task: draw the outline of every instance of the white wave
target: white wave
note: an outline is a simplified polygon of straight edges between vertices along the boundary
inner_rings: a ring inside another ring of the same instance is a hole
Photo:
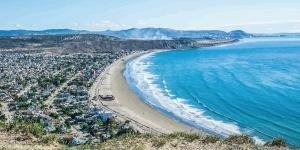
[[[259,138],[260,137],[255,136],[251,138],[255,139],[254,140],[256,144],[262,145],[266,143],[266,142]]]
[[[203,130],[223,136],[226,136],[234,134],[242,134],[238,126],[232,123],[226,123],[222,121],[213,119],[207,116],[205,116],[203,111],[187,103],[186,100],[181,98],[172,96],[163,91],[158,85],[153,82],[157,79],[157,76],[150,73],[148,69],[149,65],[144,62],[146,59],[151,57],[154,53],[143,55],[135,59],[128,62],[125,70],[124,75],[130,87],[147,103],[170,116],[176,119],[186,123],[196,128]]]

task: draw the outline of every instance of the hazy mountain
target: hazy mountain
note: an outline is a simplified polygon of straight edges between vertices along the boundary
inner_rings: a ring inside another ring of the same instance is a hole
[[[256,33],[252,35],[255,37],[292,37],[290,38],[295,37],[300,37],[300,33],[274,33],[266,34],[260,33]]]
[[[15,37],[11,36],[4,36],[0,37],[0,52],[3,51],[35,50],[36,51],[42,50],[61,53],[86,53],[105,52],[109,53],[113,51],[133,51],[155,49],[182,49],[200,47],[204,47],[230,43],[237,42],[237,40],[201,40],[184,38],[169,40],[150,40],[122,39],[115,37],[105,35],[93,34],[80,34],[76,35],[51,35],[29,36],[19,36]]]
[[[61,35],[68,34],[79,34],[90,33],[89,31],[81,30],[62,29],[51,29],[47,30],[38,31],[28,30],[0,30],[0,36],[16,36],[33,35],[56,35],[63,34]]]
[[[115,36],[120,38],[133,39],[166,39],[187,38],[193,38],[206,39],[204,38],[211,39],[238,39],[242,38],[251,37],[251,34],[249,34],[241,30],[237,30],[229,32],[228,33],[224,31],[218,30],[177,30],[165,28],[141,28],[143,29],[132,28],[132,29],[116,31],[107,30],[99,33],[106,35]]]
[[[249,37],[252,35],[240,30],[228,32],[217,30],[177,30],[165,28],[140,28],[142,29],[133,28],[131,29],[117,31],[113,31],[109,30],[97,32],[82,30],[60,29],[52,29],[39,31],[23,30],[0,30],[0,36],[13,36],[36,35],[54,35],[77,34],[101,34],[106,35],[113,36],[126,39],[136,39],[153,40],[162,39],[167,40],[171,39],[186,38],[209,39],[237,39]]]

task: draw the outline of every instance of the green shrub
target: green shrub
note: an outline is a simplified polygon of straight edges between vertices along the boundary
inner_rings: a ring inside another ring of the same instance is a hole
[[[71,145],[71,144],[73,137],[72,135],[66,135],[62,137],[59,141],[61,144],[70,145]]]
[[[273,139],[272,141],[266,143],[265,145],[268,146],[272,146],[283,147],[287,147],[288,144],[287,143],[284,139],[280,138],[275,138],[277,139]]]
[[[56,124],[55,126],[55,130],[54,133],[63,134],[67,132],[68,132],[68,128],[65,124],[61,123],[60,124]]]
[[[6,128],[6,124],[5,121],[0,121],[0,129],[5,128]]]
[[[227,144],[253,144],[255,143],[253,139],[247,135],[232,135],[228,137],[223,141]]]
[[[71,128],[71,124],[70,120],[65,120],[64,122],[67,128]]]
[[[36,93],[37,91],[37,87],[31,87],[31,89],[29,89],[33,92],[31,93]]]
[[[155,136],[153,134],[147,133],[142,133],[144,134],[136,133],[141,137],[147,139],[153,138]]]
[[[6,114],[3,114],[0,110],[0,121],[6,121],[7,119],[5,115]]]
[[[152,146],[156,148],[160,148],[165,145],[167,141],[163,138],[156,138],[152,140]]]
[[[101,148],[101,144],[97,144],[89,142],[88,142],[86,143],[78,146],[74,149],[81,150],[97,150],[95,149],[100,150]]]
[[[175,132],[173,133],[168,134],[164,135],[161,135],[161,137],[166,137],[164,138],[171,139],[180,138],[182,136],[183,132]]]
[[[53,134],[48,135],[44,136],[43,136],[40,141],[41,143],[46,144],[51,144],[55,143],[58,139],[57,135]]]
[[[11,131],[20,132],[26,134],[31,134],[37,137],[40,137],[45,134],[45,132],[43,124],[37,121],[33,120],[28,121],[20,119],[16,118],[18,119],[14,119],[7,124],[5,126],[6,130]]]
[[[103,121],[100,119],[99,118],[96,122],[97,125],[102,126],[104,125]]]
[[[173,139],[178,138],[176,139],[181,139],[185,140],[189,142],[192,142],[196,140],[198,140],[202,137],[198,134],[196,133],[190,133],[180,132],[176,132],[174,133],[173,133],[165,135],[166,138],[169,139]]]
[[[206,143],[204,144],[215,143],[221,140],[220,137],[215,136],[211,135],[209,135],[205,137],[201,142]]]
[[[192,142],[196,140],[198,140],[202,137],[198,134],[196,133],[190,133],[188,134],[183,134],[184,139],[188,141],[188,142]]]
[[[106,121],[106,125],[110,128],[113,129],[113,130],[118,128],[118,123],[115,118],[110,118]]]
[[[38,137],[43,135],[44,133],[44,128],[42,124],[40,123],[32,123],[28,124],[24,126],[25,128],[25,132],[30,133],[36,136],[38,136]]]
[[[117,134],[117,136],[126,135],[131,135],[132,136],[140,134],[132,128],[131,127],[127,129],[120,129]]]
[[[65,114],[69,115],[71,111],[71,109],[70,108],[66,106],[62,106],[62,109],[61,107],[63,114]]]
[[[81,123],[80,126],[81,129],[84,130],[88,130],[88,126],[89,127],[87,123]]]
[[[48,115],[51,117],[55,119],[58,119],[59,118],[59,114],[54,112],[52,112]]]

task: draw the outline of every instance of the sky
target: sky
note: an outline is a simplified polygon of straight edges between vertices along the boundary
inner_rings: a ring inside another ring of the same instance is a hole
[[[228,31],[232,30],[241,29],[253,33],[299,32],[300,32],[300,0],[0,0],[0,30],[22,29],[35,30],[39,30],[57,28],[65,28],[96,31],[100,31],[109,29],[114,30],[118,30],[132,28],[157,27],[170,28],[184,30],[208,30],[215,29]]]

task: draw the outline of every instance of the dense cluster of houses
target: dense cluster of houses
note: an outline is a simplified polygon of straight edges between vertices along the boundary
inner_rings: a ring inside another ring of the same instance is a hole
[[[89,89],[98,76],[105,68],[108,65],[118,58],[126,54],[124,51],[117,52],[94,54],[75,54],[61,55],[50,53],[26,53],[18,52],[0,53],[0,102],[7,105],[7,109],[1,108],[0,118],[6,111],[13,114],[13,118],[21,118],[25,120],[39,120],[43,125],[46,132],[55,132],[59,134],[71,133],[75,133],[77,139],[75,143],[81,143],[90,139],[99,140],[104,140],[118,133],[118,130],[125,126],[113,121],[113,115],[109,112],[105,111],[99,106],[94,106],[89,103]]]

